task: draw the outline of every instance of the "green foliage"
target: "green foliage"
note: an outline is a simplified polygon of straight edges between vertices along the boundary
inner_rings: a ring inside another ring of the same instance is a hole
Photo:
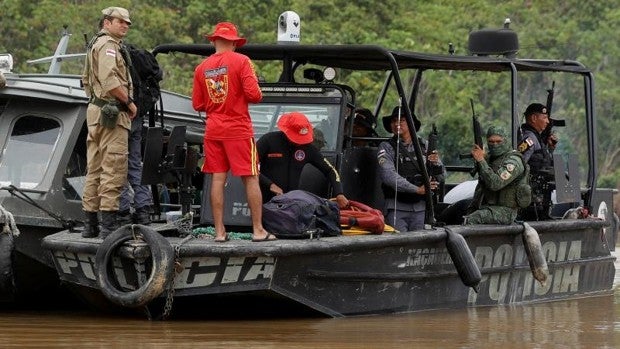
[[[603,188],[617,188],[620,182],[620,171],[616,170],[614,172],[599,176],[597,186]]]
[[[518,32],[521,47],[517,57],[560,58],[580,61],[593,70],[596,81],[595,110],[598,117],[598,159],[601,174],[616,178],[620,152],[620,115],[617,107],[620,103],[620,47],[617,43],[617,34],[620,27],[620,7],[617,0],[593,2],[570,0],[560,2],[548,0],[532,1],[513,0],[502,2],[478,0],[412,0],[408,1],[392,0],[326,0],[322,1],[282,0],[211,1],[197,0],[116,0],[113,5],[129,8],[133,24],[126,40],[149,50],[162,43],[209,43],[203,36],[211,32],[217,21],[233,21],[250,43],[276,43],[276,17],[286,10],[296,11],[302,19],[302,44],[375,44],[394,49],[434,53],[447,52],[449,42],[453,44],[457,54],[467,53],[467,33],[476,29],[501,26],[505,17],[512,19],[511,27]],[[82,52],[84,45],[83,35],[91,36],[96,32],[101,9],[111,5],[109,1],[93,0],[3,0],[0,4],[2,23],[0,27],[0,52],[10,52],[14,56],[16,72],[46,71],[46,66],[28,66],[26,60],[52,55],[64,24],[74,35],[69,47],[69,53]],[[425,125],[437,121],[443,147],[469,149],[470,122],[469,98],[473,98],[484,128],[496,123],[499,117],[510,113],[507,99],[497,98],[497,90],[505,89],[505,77],[494,74],[474,78],[465,72],[449,76],[428,76],[421,86],[425,97],[417,102],[415,111]],[[557,131],[566,142],[560,143],[558,151],[565,152],[586,147],[583,126],[578,121],[585,111],[581,109],[582,101],[573,97],[582,94],[583,85],[557,78],[556,108],[563,113],[557,116],[571,121],[572,126]],[[201,61],[200,57],[162,55],[157,57],[165,70],[164,88],[184,94],[190,94],[194,67]],[[339,82],[353,87],[357,92],[357,104],[372,109],[385,78],[384,74],[341,71]],[[543,102],[552,81],[533,75],[519,80],[519,102],[521,109],[534,100]],[[260,75],[271,81],[277,80],[280,64],[258,63],[257,68]],[[379,113],[386,116],[397,103],[396,96],[388,96]],[[81,67],[76,63],[71,72],[79,73]]]

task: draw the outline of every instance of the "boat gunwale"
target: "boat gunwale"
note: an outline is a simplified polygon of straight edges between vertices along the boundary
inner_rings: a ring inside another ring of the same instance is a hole
[[[233,239],[225,243],[216,243],[211,239],[194,238],[186,241],[180,237],[166,237],[173,248],[179,248],[179,257],[198,257],[202,256],[225,257],[246,256],[244,257],[270,256],[275,257],[297,255],[322,254],[357,251],[367,249],[399,246],[403,247],[423,243],[437,243],[445,241],[447,235],[445,228],[437,227],[432,229],[401,233],[386,233],[378,235],[368,235],[325,237],[313,239],[280,239],[275,241],[256,243],[249,240]],[[98,247],[101,243],[101,239],[82,238],[79,234],[65,231],[45,237],[42,242],[43,247],[50,250],[96,254]],[[581,230],[598,230],[610,225],[609,222],[595,218],[585,219],[532,222],[527,222],[541,234],[564,232],[568,230],[574,231]],[[467,238],[486,237],[504,235],[517,235],[523,231],[523,227],[520,223],[509,225],[473,225],[447,226],[450,230]],[[128,242],[122,245],[140,255],[144,255],[138,251],[141,246],[146,248],[146,242]]]

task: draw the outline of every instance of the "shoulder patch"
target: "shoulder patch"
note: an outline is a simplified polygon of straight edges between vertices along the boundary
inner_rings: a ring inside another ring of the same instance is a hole
[[[523,153],[529,149],[534,143],[534,140],[530,138],[532,137],[528,137],[525,139],[518,145],[517,150],[522,153]]]
[[[106,52],[105,52],[107,56],[116,57],[116,50],[108,48],[107,50],[106,48]]]
[[[512,174],[511,173],[507,171],[503,171],[500,175],[500,178],[504,180],[509,180],[507,179],[511,178]]]

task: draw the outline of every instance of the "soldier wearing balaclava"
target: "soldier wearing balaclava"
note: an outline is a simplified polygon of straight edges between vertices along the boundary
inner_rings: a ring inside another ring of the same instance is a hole
[[[486,136],[487,140],[488,154],[475,144],[472,150],[472,155],[476,162],[477,172],[479,177],[473,200],[469,212],[474,211],[466,217],[465,224],[511,224],[516,218],[519,207],[527,207],[531,200],[531,191],[528,184],[527,166],[524,162],[521,153],[512,149],[507,138],[506,131],[501,127],[493,126],[488,129]]]

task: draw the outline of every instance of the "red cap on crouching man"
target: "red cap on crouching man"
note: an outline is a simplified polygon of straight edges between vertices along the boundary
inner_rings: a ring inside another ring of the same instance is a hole
[[[290,112],[282,115],[277,123],[278,128],[282,131],[291,142],[302,145],[311,143],[313,140],[313,128],[307,117],[303,114],[299,112]]]

